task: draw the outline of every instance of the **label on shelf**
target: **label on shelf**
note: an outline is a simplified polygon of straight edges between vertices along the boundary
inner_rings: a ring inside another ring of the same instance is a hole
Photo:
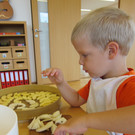
[[[7,57],[7,54],[3,53],[5,54],[2,54],[2,57],[5,58]]]
[[[8,69],[8,65],[6,64],[2,66],[5,68],[3,69]]]
[[[18,58],[19,57],[22,57],[22,53],[17,53]]]

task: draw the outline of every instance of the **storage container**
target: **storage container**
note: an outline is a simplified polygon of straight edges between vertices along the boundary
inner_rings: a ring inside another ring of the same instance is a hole
[[[24,69],[28,68],[27,59],[15,59],[17,60],[13,60],[14,65],[14,69]]]
[[[3,135],[19,135],[18,128],[18,120],[16,112],[11,109],[11,108],[1,105],[0,106],[0,134]]]
[[[12,57],[11,53],[11,49],[10,48],[6,49],[1,49],[0,47],[0,59],[11,59]]]
[[[13,58],[26,58],[26,48],[25,47],[23,48],[12,48]]]
[[[13,64],[12,60],[0,60],[0,70],[9,70],[13,69]]]

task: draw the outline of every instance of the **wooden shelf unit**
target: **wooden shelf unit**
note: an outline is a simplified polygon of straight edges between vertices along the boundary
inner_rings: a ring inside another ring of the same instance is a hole
[[[0,72],[11,71],[13,71],[18,70],[16,71],[23,70],[28,70],[28,73],[29,83],[31,83],[30,72],[29,55],[27,33],[27,29],[26,22],[22,21],[0,21]],[[9,65],[9,68],[4,69],[2,64],[5,60],[6,63],[8,60],[13,64],[12,69]],[[17,61],[21,61],[22,63],[17,62],[21,65],[16,65]],[[1,79],[0,82],[0,89],[2,88],[1,85]],[[22,64],[26,63],[25,64],[25,65]]]

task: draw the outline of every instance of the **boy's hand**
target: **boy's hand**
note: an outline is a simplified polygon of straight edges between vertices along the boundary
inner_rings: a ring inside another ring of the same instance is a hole
[[[80,117],[82,118],[76,118],[78,119],[74,118],[70,119],[64,124],[58,126],[54,133],[54,135],[66,135],[66,133],[70,133],[68,134],[73,135],[75,134],[78,135],[82,134],[87,131],[87,127],[86,129],[85,125],[86,127],[84,117]]]
[[[64,82],[64,78],[63,74],[61,70],[56,68],[49,68],[43,71],[42,72],[43,76],[48,76],[48,77],[51,81],[53,83],[58,84],[62,84],[60,83]]]

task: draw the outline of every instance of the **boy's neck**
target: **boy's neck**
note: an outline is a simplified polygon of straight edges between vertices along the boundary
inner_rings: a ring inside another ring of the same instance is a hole
[[[123,69],[117,72],[116,70],[116,72],[112,72],[100,78],[105,79],[110,78],[117,77],[121,76],[127,73],[128,72],[130,71],[126,68],[125,70]]]
[[[108,73],[102,77],[103,79],[116,77],[121,76],[127,73],[128,71],[129,73],[129,71],[126,65],[126,57],[123,57],[123,59],[120,59],[116,61],[113,63],[112,64],[110,68],[110,72],[109,70]]]

